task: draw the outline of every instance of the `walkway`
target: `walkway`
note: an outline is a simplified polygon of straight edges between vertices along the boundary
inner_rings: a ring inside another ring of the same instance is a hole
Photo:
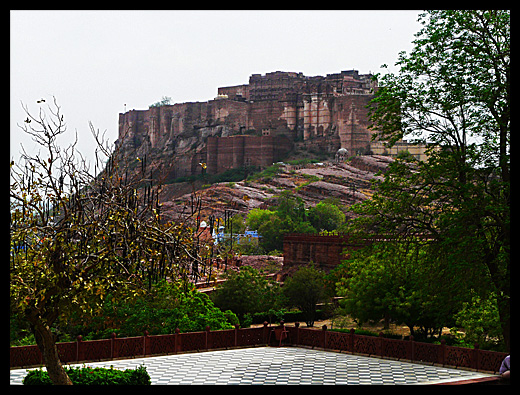
[[[95,367],[102,366],[121,369],[134,368],[144,363],[151,378],[152,384],[320,384],[429,384],[467,380],[492,376],[487,374],[455,369],[332,352],[293,347],[259,347],[173,355],[100,362],[89,362],[84,365]],[[10,384],[21,384],[27,369],[10,370]]]

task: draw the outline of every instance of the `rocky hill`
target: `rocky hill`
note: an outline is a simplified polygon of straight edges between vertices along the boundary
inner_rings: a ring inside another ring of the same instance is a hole
[[[393,159],[386,156],[367,155],[354,157],[344,163],[336,163],[332,161],[303,165],[292,165],[279,163],[271,168],[269,173],[259,173],[248,180],[236,182],[223,182],[210,185],[203,185],[204,180],[187,183],[179,183],[164,185],[161,190],[160,196],[163,219],[171,220],[181,213],[190,211],[195,197],[199,197],[201,201],[201,220],[207,219],[211,215],[222,217],[227,210],[230,214],[247,213],[254,208],[267,208],[272,204],[276,203],[276,197],[284,190],[290,189],[303,199],[307,207],[312,207],[327,197],[337,198],[345,207],[349,207],[370,197],[373,193],[371,181],[383,178],[378,172],[384,172],[389,164]],[[351,218],[354,213],[347,213]]]

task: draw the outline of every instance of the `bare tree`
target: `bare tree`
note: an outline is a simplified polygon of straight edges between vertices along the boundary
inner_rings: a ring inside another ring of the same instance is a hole
[[[64,149],[57,144],[57,138],[67,130],[59,107],[54,99],[47,109],[41,108],[35,117],[24,107],[27,117],[21,127],[42,149],[35,155],[23,151],[19,164],[11,161],[10,210],[10,299],[11,313],[22,315],[29,323],[42,354],[50,377],[54,384],[72,384],[58,357],[53,326],[57,320],[65,318],[74,310],[86,315],[99,311],[105,296],[109,292],[123,298],[137,295],[160,279],[168,278],[189,280],[194,267],[198,269],[209,263],[202,253],[207,250],[195,238],[189,212],[183,221],[168,224],[161,221],[160,187],[147,172],[146,164],[131,168],[135,158],[126,158],[118,147],[111,147],[100,132],[89,126],[97,143],[96,160],[93,173],[78,151],[76,141]]]

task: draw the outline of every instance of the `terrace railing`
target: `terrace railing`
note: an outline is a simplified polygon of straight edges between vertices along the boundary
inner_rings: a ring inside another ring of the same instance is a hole
[[[506,353],[480,350],[476,343],[474,349],[449,346],[442,340],[440,345],[416,342],[411,335],[409,340],[386,339],[381,333],[376,337],[355,334],[353,329],[348,333],[334,332],[328,331],[325,324],[321,329],[309,328],[300,328],[299,323],[294,326],[286,326],[290,336],[283,342],[287,344],[373,356],[467,368],[494,373],[498,372]],[[178,328],[174,334],[164,335],[150,335],[145,331],[144,335],[139,337],[117,338],[114,333],[110,339],[85,341],[79,335],[76,342],[57,343],[59,356],[63,363],[71,363],[174,354],[185,352],[268,345],[270,331],[275,328],[264,322],[263,327],[240,329],[237,324],[234,329],[228,330],[211,331],[208,326],[204,332],[180,333]],[[23,368],[43,365],[42,355],[37,345],[10,347],[10,368]]]

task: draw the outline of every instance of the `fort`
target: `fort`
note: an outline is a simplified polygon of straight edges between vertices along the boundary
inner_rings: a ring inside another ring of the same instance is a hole
[[[360,74],[355,69],[325,76],[305,76],[301,73],[276,71],[264,75],[256,74],[251,75],[248,84],[220,87],[215,98],[205,102],[192,102],[163,105],[142,110],[133,110],[119,114],[119,138],[116,143],[128,152],[137,156],[147,154],[159,158],[169,179],[202,173],[200,163],[207,163],[207,172],[211,174],[242,166],[267,166],[286,157],[294,148],[328,153],[332,156],[341,148],[345,148],[350,156],[375,153],[382,154],[397,154],[385,150],[381,143],[372,141],[372,136],[378,132],[369,129],[368,112],[367,106],[377,90],[377,82],[371,74]],[[415,148],[414,153],[420,160],[425,151]],[[412,148],[401,142],[404,149]]]

